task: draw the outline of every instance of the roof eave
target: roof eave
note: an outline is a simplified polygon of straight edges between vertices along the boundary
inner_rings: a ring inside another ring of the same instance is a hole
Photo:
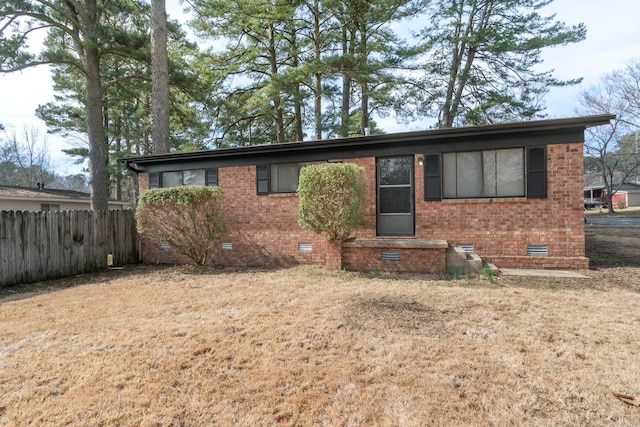
[[[611,114],[599,115],[570,118],[499,124],[454,128],[437,129],[389,134],[350,137],[325,140],[306,141],[230,148],[141,156],[132,156],[116,159],[134,172],[138,173],[144,171],[144,165],[176,161],[188,161],[194,159],[202,160],[210,157],[221,158],[242,155],[248,156],[267,153],[329,149],[338,147],[345,149],[352,147],[367,145],[376,145],[391,142],[402,142],[418,140],[425,143],[465,137],[478,137],[514,133],[545,132],[557,130],[584,129],[609,123],[616,116]]]

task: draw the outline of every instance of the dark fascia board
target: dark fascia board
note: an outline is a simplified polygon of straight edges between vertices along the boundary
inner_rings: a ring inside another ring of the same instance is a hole
[[[118,161],[135,172],[154,172],[175,170],[276,163],[316,161],[348,158],[402,155],[448,151],[459,151],[579,142],[583,142],[585,128],[608,124],[616,115],[599,115],[572,118],[545,120],[454,128],[376,135],[242,147],[119,158]]]

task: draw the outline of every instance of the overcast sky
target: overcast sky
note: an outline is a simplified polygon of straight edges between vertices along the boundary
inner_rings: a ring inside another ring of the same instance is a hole
[[[572,25],[584,22],[587,28],[587,39],[580,43],[543,51],[543,70],[555,69],[554,75],[560,79],[570,79],[582,77],[584,81],[579,86],[555,89],[546,97],[547,112],[548,118],[574,117],[578,94],[587,87],[597,83],[603,74],[622,68],[633,58],[640,58],[640,0],[556,0],[545,10],[556,15],[556,19]],[[36,119],[34,113],[38,105],[53,101],[53,93],[48,69],[44,67],[7,75],[0,75],[0,123],[7,125],[35,124],[44,128],[44,124]],[[59,151],[69,147],[60,137],[48,136],[48,141],[58,174],[76,173],[79,167],[71,165],[73,161]],[[407,130],[406,126],[399,126],[392,119],[379,122],[386,132],[402,131]],[[166,0],[169,13],[180,8],[177,0]],[[421,124],[417,124],[408,130],[418,130],[425,127]]]

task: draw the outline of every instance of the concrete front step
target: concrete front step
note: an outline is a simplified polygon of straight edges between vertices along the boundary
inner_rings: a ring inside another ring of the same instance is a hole
[[[453,271],[461,273],[478,273],[483,271],[484,265],[483,261],[476,253],[467,253],[463,248],[456,246],[450,246],[447,251],[447,270],[451,272]]]
[[[466,274],[470,273],[474,274],[483,272],[486,265],[478,254],[465,252],[464,248],[450,245],[446,240],[437,240],[381,238],[382,239],[365,239],[342,242],[342,269],[358,271],[398,271],[438,273],[444,271],[454,272]],[[498,274],[498,269],[490,264],[492,274]]]

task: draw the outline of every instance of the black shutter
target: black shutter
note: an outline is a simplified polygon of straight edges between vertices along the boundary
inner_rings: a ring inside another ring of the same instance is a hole
[[[527,147],[527,198],[547,198],[547,184],[546,161],[546,146],[540,147]]]
[[[425,155],[424,170],[424,201],[437,201],[441,200],[441,184],[440,161],[440,154],[434,154],[432,155]]]
[[[257,194],[269,194],[269,165],[257,165],[256,168]]]
[[[149,175],[149,189],[158,188],[160,187],[160,177],[158,172],[150,172]]]
[[[218,184],[218,169],[216,168],[212,168],[210,169],[206,169],[205,172],[206,176],[205,177],[205,185],[208,186],[217,186]]]

